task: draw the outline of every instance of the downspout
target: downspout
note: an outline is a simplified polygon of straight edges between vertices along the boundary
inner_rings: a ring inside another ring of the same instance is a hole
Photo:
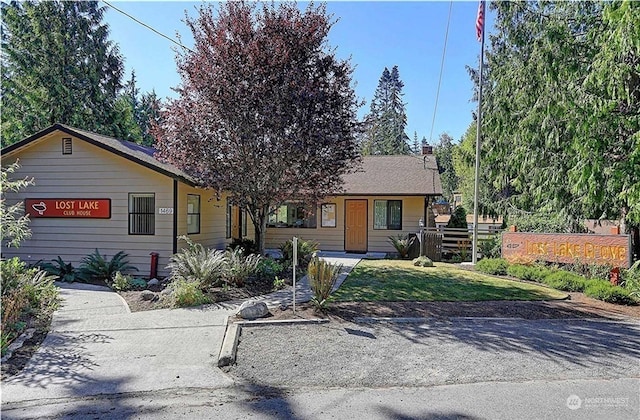
[[[173,236],[172,234],[173,241],[172,246],[173,254],[176,254],[178,250],[178,190],[178,182],[175,178],[173,181]]]

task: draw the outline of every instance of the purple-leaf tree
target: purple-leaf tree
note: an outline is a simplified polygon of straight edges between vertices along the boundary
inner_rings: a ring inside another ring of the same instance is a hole
[[[289,200],[298,200],[310,205],[318,203],[322,198],[340,191],[344,174],[354,170],[359,161],[357,109],[361,105],[351,85],[352,70],[349,61],[339,60],[328,46],[327,35],[333,23],[324,6],[309,6],[302,12],[295,3],[267,4],[228,2],[220,5],[217,11],[210,5],[201,6],[197,19],[186,18],[195,40],[194,50],[178,54],[177,65],[182,82],[176,90],[180,96],[169,103],[163,115],[163,125],[156,128],[159,158],[178,166],[199,180],[204,186],[230,194],[230,200],[248,212],[255,227],[255,239],[260,251],[264,251],[266,227],[270,210]]]

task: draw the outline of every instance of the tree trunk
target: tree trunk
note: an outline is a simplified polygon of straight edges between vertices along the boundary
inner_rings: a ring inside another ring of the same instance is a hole
[[[267,224],[268,212],[268,206],[266,210],[264,208],[256,212],[256,217],[253,218],[254,227],[255,231],[255,242],[258,248],[258,252],[260,255],[264,255]]]

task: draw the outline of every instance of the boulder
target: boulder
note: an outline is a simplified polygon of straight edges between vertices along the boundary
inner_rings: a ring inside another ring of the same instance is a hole
[[[266,304],[267,303],[251,300],[243,302],[236,315],[244,319],[254,319],[263,317],[270,313]]]
[[[142,300],[147,301],[152,301],[156,299],[156,295],[154,292],[147,290],[143,290],[145,291],[142,291],[140,296]]]
[[[161,282],[156,278],[152,278],[154,279],[150,279],[147,283],[148,286],[152,286],[157,285]]]

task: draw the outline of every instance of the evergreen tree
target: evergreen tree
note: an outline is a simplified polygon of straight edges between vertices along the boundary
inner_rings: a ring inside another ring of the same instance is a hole
[[[482,170],[493,193],[485,202],[504,215],[508,208],[553,213],[564,212],[574,218],[618,218],[631,227],[635,237],[639,236],[640,214],[640,81],[640,3],[625,0],[606,2],[492,2],[496,31],[488,46],[484,82],[482,142]],[[477,69],[471,76],[477,81]]]
[[[446,133],[442,133],[440,136],[439,142],[434,151],[436,158],[440,175],[443,191],[443,195],[447,201],[451,203],[453,199],[453,192],[458,188],[458,179],[453,162],[453,148],[454,150],[453,139]]]
[[[405,104],[402,100],[404,83],[400,80],[398,68],[394,66],[390,72],[386,66],[380,78],[379,83],[370,106],[370,113],[364,118],[365,134],[362,146],[363,154],[383,155],[404,154],[410,154],[409,138],[405,132],[407,121]]]
[[[118,112],[115,106],[123,72],[122,60],[117,48],[108,38],[108,26],[102,23],[104,8],[99,6],[97,1],[27,1],[21,2],[2,3],[2,58],[1,62],[2,146],[8,145],[57,122],[109,135],[115,134],[118,118]]]
[[[412,147],[412,153],[417,155],[421,154],[421,150],[420,145],[418,140],[418,136],[416,131],[414,131],[414,135]]]

